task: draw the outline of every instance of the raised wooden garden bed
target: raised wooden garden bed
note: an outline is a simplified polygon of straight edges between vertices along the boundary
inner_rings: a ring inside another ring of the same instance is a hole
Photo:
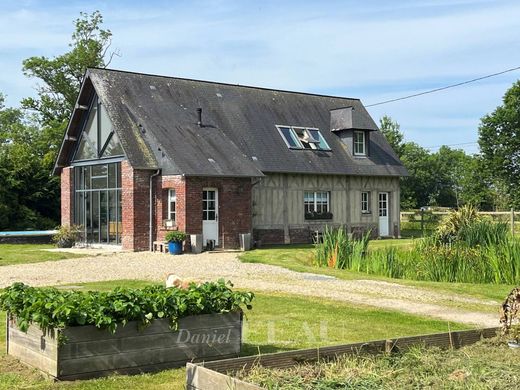
[[[262,390],[262,387],[234,378],[232,374],[244,370],[248,370],[256,366],[261,366],[271,368],[288,368],[306,362],[311,362],[324,359],[333,359],[342,355],[352,355],[362,353],[376,354],[400,351],[405,351],[413,346],[420,345],[427,347],[458,348],[475,343],[481,339],[495,337],[500,328],[488,328],[482,329],[406,337],[395,339],[381,340],[310,349],[292,351],[220,360],[211,362],[197,364],[187,363],[187,390],[206,390],[223,389],[246,390]]]
[[[147,327],[140,329],[141,324],[135,321],[130,322],[125,326],[119,326],[113,334],[104,329],[99,329],[93,326],[84,326],[68,327],[62,330],[51,331],[45,334],[37,326],[31,325],[26,334],[18,329],[15,319],[7,319],[7,353],[57,379],[67,380],[80,379],[104,376],[115,372],[128,374],[146,372],[182,366],[189,362],[196,362],[235,357],[240,353],[242,333],[242,312],[199,315],[179,319],[177,332],[169,329],[169,321],[164,319],[156,319]]]

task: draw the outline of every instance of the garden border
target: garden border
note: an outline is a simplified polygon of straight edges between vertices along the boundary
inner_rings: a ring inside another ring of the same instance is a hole
[[[477,329],[388,339],[316,348],[228,359],[193,364],[187,362],[186,382],[187,390],[212,390],[217,388],[239,390],[260,390],[264,388],[242,381],[229,375],[242,370],[248,370],[257,365],[270,368],[287,368],[303,362],[316,361],[320,359],[330,359],[342,355],[356,355],[360,353],[379,354],[406,350],[415,345],[423,345],[427,347],[458,348],[475,343],[483,339],[496,336],[500,328],[495,327],[491,328]]]
[[[8,354],[56,379],[63,380],[84,379],[105,376],[112,373],[127,374],[134,374],[184,366],[187,362],[230,358],[238,356],[241,351],[243,312],[235,312],[197,315],[179,318],[177,331],[171,331],[169,319],[156,319],[150,324],[143,328],[139,321],[130,321],[124,326],[119,326],[113,334],[106,329],[99,329],[92,325],[71,327],[43,332],[38,326],[30,325],[26,334],[17,328],[15,319],[7,317],[6,346]]]

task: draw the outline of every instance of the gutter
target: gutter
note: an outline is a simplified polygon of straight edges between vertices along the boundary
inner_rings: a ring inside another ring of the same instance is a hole
[[[158,169],[155,173],[150,176],[149,181],[149,250],[152,251],[153,249],[153,178],[158,176],[162,170]]]

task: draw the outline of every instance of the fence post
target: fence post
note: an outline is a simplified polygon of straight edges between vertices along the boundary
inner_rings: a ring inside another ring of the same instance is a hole
[[[511,208],[511,232],[513,236],[515,233],[515,221],[514,208]]]
[[[420,209],[421,221],[421,236],[425,237],[424,236],[424,212],[423,208]]]

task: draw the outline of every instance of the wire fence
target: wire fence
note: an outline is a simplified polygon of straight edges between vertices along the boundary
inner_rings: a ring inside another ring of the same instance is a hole
[[[412,210],[414,211],[404,211],[400,213],[401,233],[403,237],[418,237],[430,234],[435,230],[445,215],[449,215],[449,211]],[[520,232],[520,211],[512,210],[508,211],[484,212],[479,212],[479,214],[496,222],[508,223],[513,234]]]

